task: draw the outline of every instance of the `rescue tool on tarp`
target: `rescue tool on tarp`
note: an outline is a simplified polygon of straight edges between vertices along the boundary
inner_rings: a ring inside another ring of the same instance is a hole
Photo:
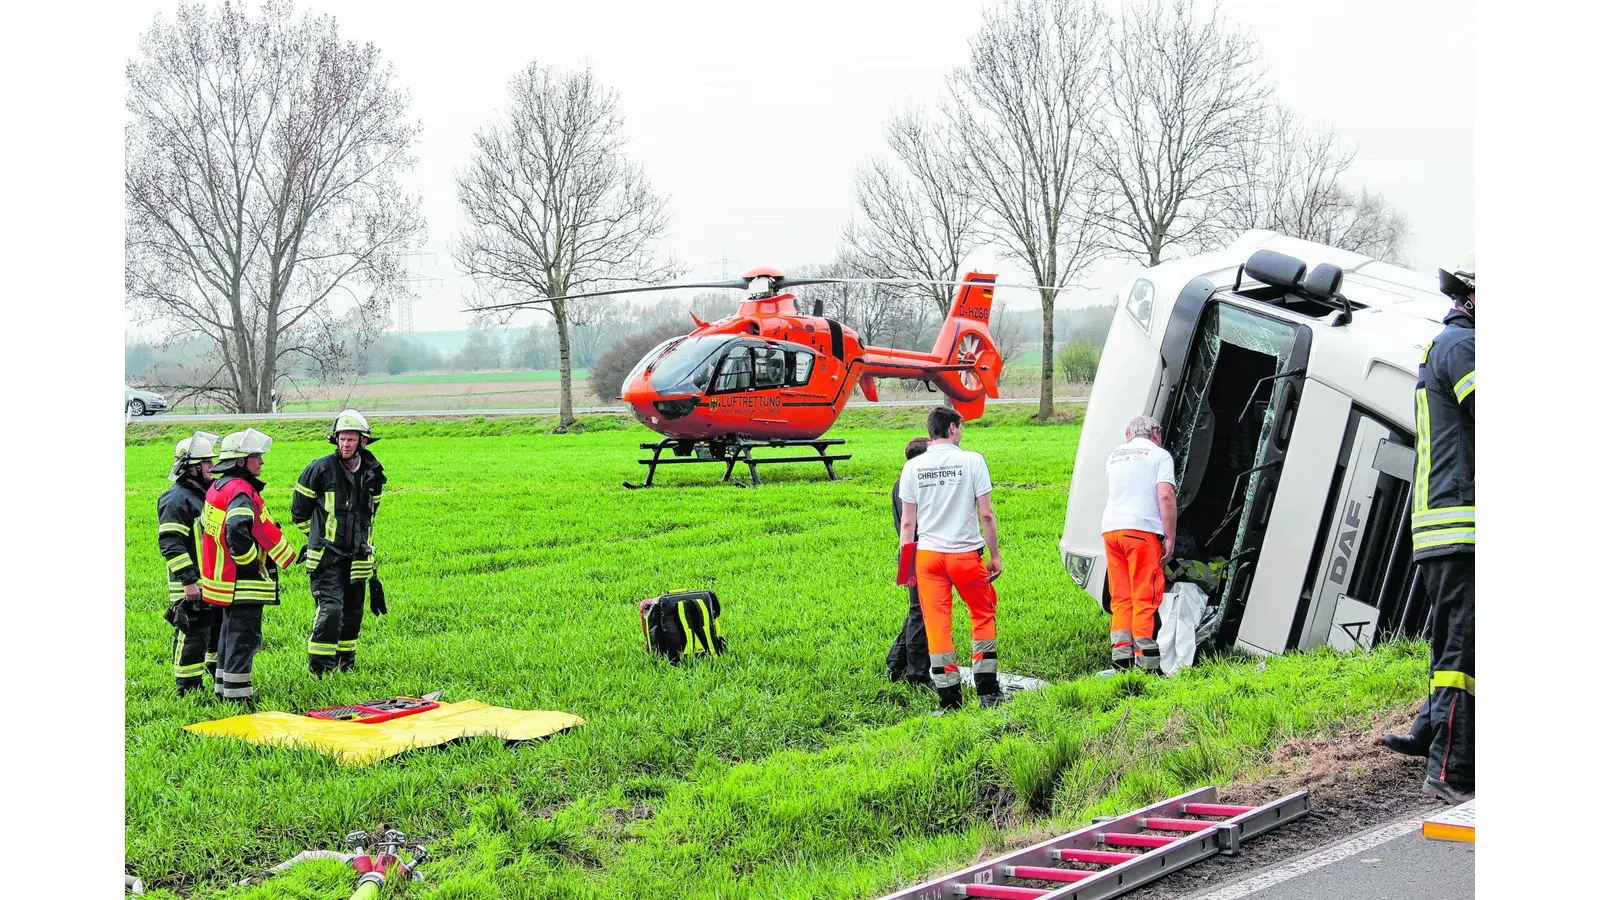
[[[320,718],[283,712],[261,712],[184,726],[186,731],[205,737],[229,737],[259,745],[307,748],[331,757],[346,765],[365,765],[417,748],[435,746],[468,736],[487,735],[510,741],[536,740],[584,724],[585,720],[567,712],[499,708],[472,699],[454,703],[438,703],[436,707],[415,710],[409,714],[368,722]]]

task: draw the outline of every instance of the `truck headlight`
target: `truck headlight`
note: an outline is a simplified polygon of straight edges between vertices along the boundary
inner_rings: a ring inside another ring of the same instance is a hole
[[[1081,588],[1085,588],[1089,579],[1093,567],[1094,557],[1068,552],[1065,558],[1065,563],[1068,575]]]
[[[1135,281],[1125,304],[1125,308],[1128,313],[1146,334],[1150,333],[1154,299],[1154,288],[1151,282],[1142,278]]]

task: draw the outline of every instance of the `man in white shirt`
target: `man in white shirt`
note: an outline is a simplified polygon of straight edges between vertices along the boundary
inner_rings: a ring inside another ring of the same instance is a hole
[[[997,596],[992,583],[1002,572],[995,516],[990,497],[992,485],[986,463],[979,453],[959,449],[962,416],[954,410],[943,406],[932,409],[927,419],[928,451],[905,463],[897,492],[902,503],[900,545],[915,544],[916,571],[915,578],[927,633],[931,680],[939,695],[941,709],[956,709],[962,705],[960,678],[953,642],[951,619],[953,589],[968,607],[973,625],[972,648],[974,683],[982,706],[996,706],[1004,699],[999,687],[995,619]],[[985,564],[982,551],[987,546],[990,561]]]
[[[1144,671],[1160,674],[1159,648],[1154,638],[1154,619],[1165,589],[1164,567],[1173,555],[1177,514],[1176,489],[1173,459],[1163,447],[1159,423],[1149,416],[1135,416],[1125,431],[1126,443],[1113,450],[1107,462],[1108,498],[1102,520],[1111,602],[1111,636],[1113,669],[1136,667]]]

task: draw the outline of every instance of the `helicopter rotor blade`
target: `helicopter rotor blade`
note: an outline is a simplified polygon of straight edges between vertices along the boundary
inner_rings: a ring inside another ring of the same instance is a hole
[[[1032,284],[991,282],[986,280],[944,280],[889,278],[830,278],[826,279],[783,280],[779,286],[783,288],[805,284],[824,283],[869,284],[885,284],[911,286],[922,285],[960,286],[970,285],[1033,289],[1037,290],[1048,289],[1048,286]],[[1055,290],[1065,290],[1059,287]]]
[[[740,280],[725,282],[703,283],[688,283],[637,287],[569,294],[501,304],[467,308],[462,312],[478,312],[495,310],[520,308],[554,300],[580,299],[621,294],[682,289],[748,289],[748,282]]]

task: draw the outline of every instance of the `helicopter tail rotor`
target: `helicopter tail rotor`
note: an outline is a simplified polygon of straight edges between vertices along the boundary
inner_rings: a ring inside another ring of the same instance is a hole
[[[1002,366],[1002,361],[989,328],[994,289],[992,276],[970,275],[956,296],[933,350],[946,364],[965,367],[958,373],[961,388],[967,402],[978,401],[980,413],[982,397],[999,398],[998,384]],[[953,394],[953,399],[964,399]]]

